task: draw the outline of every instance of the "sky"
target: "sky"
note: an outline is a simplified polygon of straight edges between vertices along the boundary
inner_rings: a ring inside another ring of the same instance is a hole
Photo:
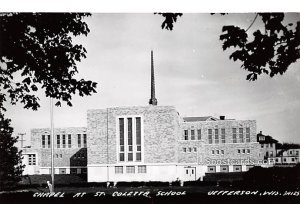
[[[247,120],[257,120],[257,132],[262,131],[265,135],[270,135],[281,142],[291,142],[300,143],[300,127],[299,123],[300,111],[300,79],[299,60],[290,66],[288,70],[284,75],[271,78],[267,76],[259,76],[258,81],[250,82],[246,80],[247,72],[240,68],[241,63],[230,60],[229,56],[231,52],[222,50],[222,43],[219,39],[223,25],[235,25],[248,28],[256,15],[252,13],[240,14],[230,14],[225,16],[205,14],[184,14],[174,26],[174,31],[161,30],[162,17],[151,13],[129,13],[125,14],[96,13],[85,19],[91,31],[87,37],[83,36],[76,38],[74,42],[82,44],[87,50],[87,58],[78,64],[79,74],[75,77],[94,81],[98,83],[97,92],[91,96],[85,97],[74,96],[72,102],[74,107],[69,107],[65,104],[61,107],[54,107],[54,127],[68,127],[87,126],[87,109],[104,109],[109,107],[128,106],[147,106],[150,96],[150,54],[152,49],[154,53],[155,81],[156,85],[156,97],[159,105],[173,105],[182,116],[218,116],[223,115],[230,119]],[[50,99],[45,97],[42,91],[37,93],[40,99],[41,108],[37,111],[28,110],[19,105],[14,106],[6,104],[7,109],[6,116],[12,119],[12,125],[15,129],[14,134],[26,133],[24,145],[29,145],[30,129],[50,127]],[[260,19],[257,19],[249,30],[248,35],[261,27]],[[287,21],[300,19],[300,13],[291,13],[286,16]]]

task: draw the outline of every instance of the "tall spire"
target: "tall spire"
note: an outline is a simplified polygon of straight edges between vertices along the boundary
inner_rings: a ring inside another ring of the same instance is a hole
[[[154,70],[153,54],[153,50],[151,50],[151,97],[149,101],[149,104],[152,105],[157,105],[157,99],[155,97],[155,85]]]

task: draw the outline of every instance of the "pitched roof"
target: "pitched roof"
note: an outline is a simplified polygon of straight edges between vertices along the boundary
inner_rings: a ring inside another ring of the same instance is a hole
[[[211,116],[204,116],[202,117],[183,117],[184,122],[192,122],[203,121],[207,121],[211,120],[215,121],[218,120],[218,119]]]

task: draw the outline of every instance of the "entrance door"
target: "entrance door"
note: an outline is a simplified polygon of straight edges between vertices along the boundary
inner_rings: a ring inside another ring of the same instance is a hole
[[[196,167],[185,167],[184,170],[184,180],[187,181],[191,181],[196,180]]]

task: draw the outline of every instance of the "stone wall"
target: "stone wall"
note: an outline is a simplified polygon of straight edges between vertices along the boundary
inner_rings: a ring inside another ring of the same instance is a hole
[[[144,137],[144,147],[142,147],[144,155],[144,163],[171,163],[177,161],[177,140],[179,132],[179,117],[174,107],[168,106],[147,106],[145,107],[136,107],[116,108],[112,108],[100,110],[88,110],[88,143],[88,156],[89,154],[88,164],[113,164],[117,163],[117,117],[128,116],[141,116],[143,129],[142,130]]]

